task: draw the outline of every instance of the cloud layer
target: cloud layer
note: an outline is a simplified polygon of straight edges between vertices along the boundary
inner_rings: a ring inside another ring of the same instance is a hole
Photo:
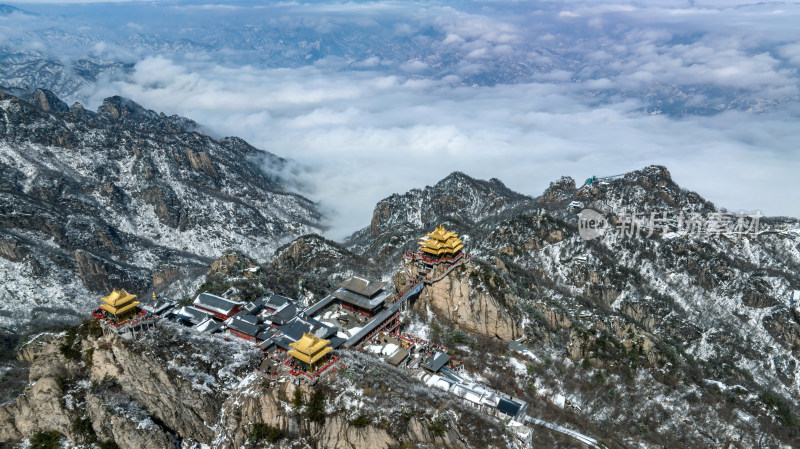
[[[294,173],[297,183],[331,212],[331,236],[338,239],[369,223],[374,203],[390,194],[433,183],[456,169],[481,178],[498,177],[514,189],[535,196],[561,175],[571,175],[580,182],[587,176],[616,174],[654,163],[668,165],[676,181],[726,208],[762,211],[767,214],[800,216],[794,193],[800,163],[798,113],[800,53],[800,5],[795,2],[684,2],[492,2],[415,4],[403,2],[333,3],[323,5],[283,4],[279,6],[171,4],[168,13],[182,19],[180,28],[165,32],[158,21],[128,20],[116,40],[104,33],[102,52],[116,49],[137,61],[128,76],[102,79],[84,93],[93,107],[107,95],[123,94],[152,109],[190,116],[218,136],[237,135],[264,149],[297,161],[309,169]],[[169,44],[130,46],[130,35],[149,36],[161,30]],[[227,22],[215,23],[211,18],[222,13]]]

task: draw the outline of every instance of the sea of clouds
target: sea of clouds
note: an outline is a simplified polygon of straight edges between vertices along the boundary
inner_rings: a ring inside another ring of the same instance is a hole
[[[294,188],[322,204],[330,221],[329,237],[339,239],[368,224],[375,203],[390,194],[432,184],[457,169],[478,178],[498,178],[513,189],[535,197],[562,174],[574,177],[580,185],[586,177],[619,174],[655,163],[667,166],[678,183],[731,210],[761,211],[768,215],[800,216],[796,180],[800,167],[800,27],[799,2],[691,1],[611,2],[578,0],[527,2],[409,2],[405,1],[211,4],[199,2],[127,3],[120,5],[50,5],[13,3],[18,7],[40,14],[33,19],[12,15],[0,20],[0,45],[27,45],[33,52],[54,44],[45,30],[68,28],[85,39],[60,39],[64,56],[86,52],[99,59],[125,61],[131,65],[127,75],[104,76],[79,94],[93,108],[106,97],[121,94],[151,109],[191,117],[214,136],[239,135],[258,147],[297,161],[285,175]],[[155,44],[140,37],[157,36]]]

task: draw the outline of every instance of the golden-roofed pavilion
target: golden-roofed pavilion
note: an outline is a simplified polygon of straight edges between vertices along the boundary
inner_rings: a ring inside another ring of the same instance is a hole
[[[446,230],[441,224],[432,232],[421,238],[418,242],[420,246],[420,251],[432,256],[441,257],[451,257],[456,255],[464,246],[463,242],[459,239],[457,234]]]
[[[296,342],[289,344],[292,349],[287,353],[296,359],[300,367],[308,373],[313,373],[328,360],[328,354],[333,348],[329,346],[330,340],[321,338],[309,333],[304,333],[302,338]]]
[[[100,308],[112,314],[118,323],[123,321],[136,312],[136,307],[141,303],[138,301],[133,301],[136,299],[136,295],[131,294],[122,289],[120,290],[114,289],[110,295],[102,298],[103,303]]]

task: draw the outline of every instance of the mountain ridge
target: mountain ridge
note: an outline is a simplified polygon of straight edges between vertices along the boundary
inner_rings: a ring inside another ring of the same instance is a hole
[[[5,202],[0,211],[0,229],[2,277],[6,282],[0,320],[5,327],[31,318],[22,298],[36,293],[35,283],[43,281],[49,298],[43,302],[70,309],[69,301],[54,299],[60,297],[75,298],[80,310],[98,293],[122,286],[140,294],[152,289],[162,291],[173,281],[183,284],[203,272],[205,265],[228,249],[243,249],[265,259],[285,240],[322,229],[322,217],[313,202],[284,188],[282,179],[272,174],[286,164],[287,160],[253,147],[239,138],[214,139],[198,132],[196,123],[186,118],[155,113],[119,96],[107,98],[94,113],[77,104],[69,108],[50,91],[1,89],[0,94],[0,171],[4,174],[0,192]],[[18,278],[23,287],[10,292],[15,284],[7,281]],[[185,286],[172,292],[178,295]]]

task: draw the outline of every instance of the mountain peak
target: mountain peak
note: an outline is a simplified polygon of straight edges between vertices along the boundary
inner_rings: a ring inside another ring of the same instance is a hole
[[[454,171],[447,176],[441,180],[436,184],[452,181],[476,181],[476,179],[470,176],[463,172],[459,171]]]
[[[634,179],[642,183],[661,186],[671,185],[674,186],[675,184],[671,177],[670,173],[666,167],[659,165],[651,165],[641,169],[632,171],[625,175],[625,179]]]
[[[568,176],[562,176],[558,181],[551,182],[550,186],[546,189],[541,198],[545,202],[556,202],[564,200],[575,195],[576,185],[574,179]]]
[[[146,109],[137,103],[129,99],[119,96],[112,96],[104,100],[102,105],[98,107],[97,113],[101,116],[109,118],[113,120],[118,120],[124,118],[142,119],[140,118],[154,119],[159,118],[158,114],[151,110]]]
[[[619,211],[635,209],[639,212],[654,211],[679,208],[685,211],[702,211],[706,212],[715,210],[714,205],[696,193],[682,188],[674,182],[668,169],[660,165],[652,165],[620,175],[605,177],[593,177],[591,183],[587,182],[572,194],[560,199],[577,199],[586,203],[587,207],[609,211]]]
[[[70,109],[68,105],[61,100],[51,91],[43,89],[35,89],[28,94],[25,99],[30,103],[38,107],[45,112],[68,112]]]
[[[177,132],[188,132],[195,131],[198,127],[197,123],[190,119],[174,115],[168,116],[164,113],[160,113],[145,108],[132,100],[117,95],[105,99],[102,104],[98,107],[97,114],[101,117],[112,122],[120,122],[137,127],[158,128],[168,133]]]

